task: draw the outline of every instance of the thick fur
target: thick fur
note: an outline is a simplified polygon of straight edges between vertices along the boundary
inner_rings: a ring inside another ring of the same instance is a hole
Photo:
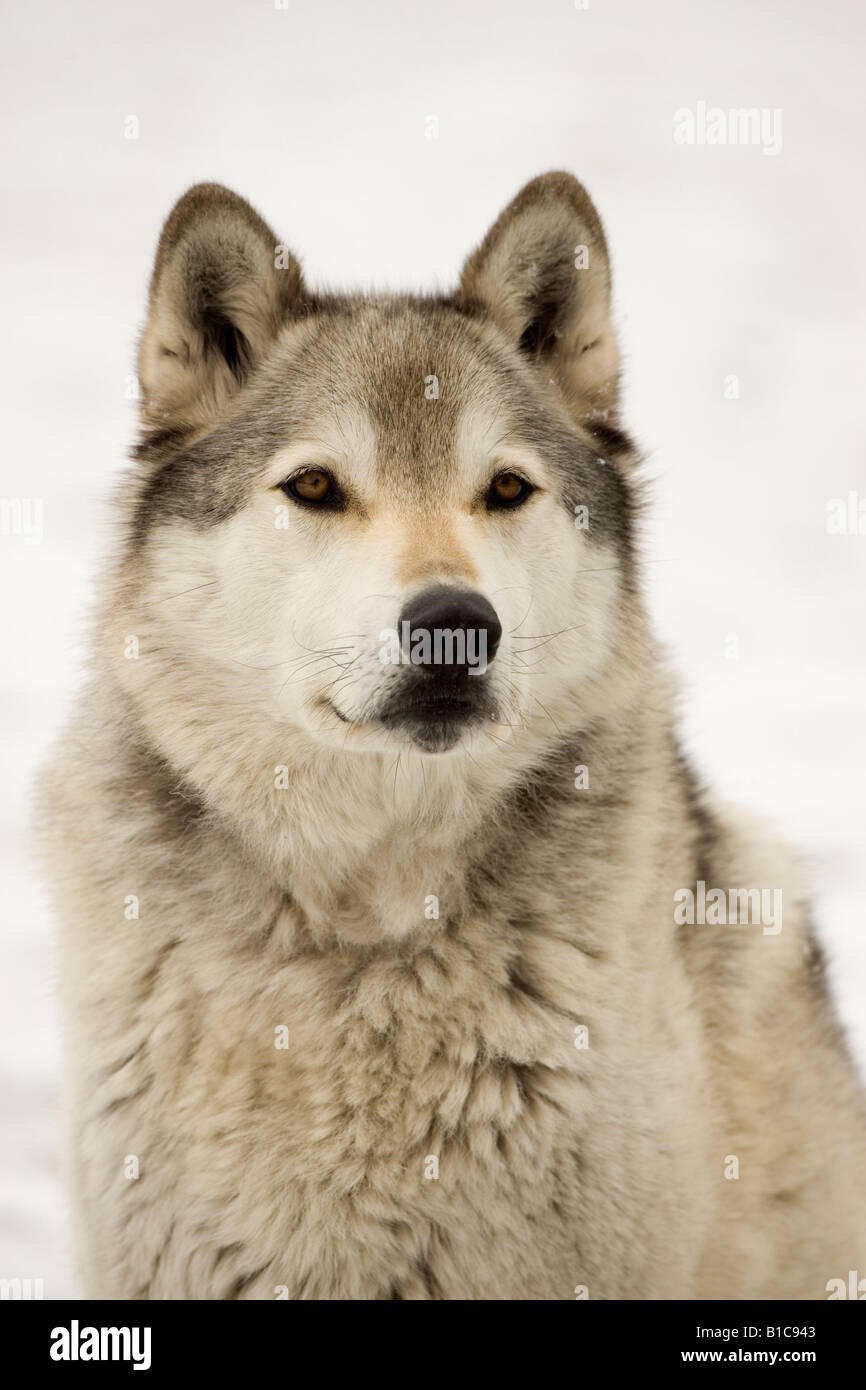
[[[157,257],[141,354],[143,435],[119,500],[120,538],[99,615],[91,682],[42,782],[45,855],[61,920],[71,1187],[85,1290],[94,1297],[376,1299],[825,1298],[828,1280],[866,1271],[866,1130],[859,1087],[835,1021],[796,877],[783,853],[700,791],[677,746],[669,681],[648,629],[635,568],[633,447],[619,425],[608,255],[600,220],[584,189],[567,174],[550,174],[524,188],[470,260],[454,298],[365,300],[314,295],[268,226],[237,196],[210,184],[190,191],[169,217]],[[434,582],[473,587],[496,607],[505,635],[484,680],[485,715],[440,752],[379,718],[409,676],[379,659],[380,632],[395,625],[407,598]],[[783,889],[783,927],[678,925],[673,895],[701,882],[722,889]],[[331,468],[346,487],[345,511],[314,515],[286,499],[279,484],[301,465]],[[503,515],[479,502],[493,470],[516,468],[537,488],[525,506]]]

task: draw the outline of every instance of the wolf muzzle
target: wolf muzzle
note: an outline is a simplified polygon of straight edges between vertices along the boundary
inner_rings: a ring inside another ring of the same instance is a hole
[[[482,674],[495,655],[502,637],[502,628],[496,613],[489,601],[478,592],[439,585],[424,590],[413,598],[404,610],[400,622],[401,642],[405,656],[427,676],[441,681],[456,680],[467,674]]]
[[[398,687],[378,716],[383,725],[406,733],[417,746],[428,752],[442,752],[454,746],[466,729],[496,715],[484,674],[498,649],[502,635],[502,627],[491,602],[475,591],[439,585],[423,590],[409,601],[400,618],[400,664],[408,668]]]

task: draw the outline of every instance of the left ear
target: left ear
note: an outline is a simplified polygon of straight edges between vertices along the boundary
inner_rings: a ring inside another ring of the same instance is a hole
[[[606,240],[599,215],[582,185],[569,173],[555,172],[538,177],[525,186],[503,212],[465,266],[458,295],[460,308],[488,316],[516,347],[556,379],[572,412],[583,422],[616,428],[619,364],[619,352],[611,320],[611,276]]]

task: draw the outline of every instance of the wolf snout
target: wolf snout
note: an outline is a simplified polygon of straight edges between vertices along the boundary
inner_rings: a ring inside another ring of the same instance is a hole
[[[405,607],[400,619],[400,637],[403,654],[422,674],[440,679],[449,679],[475,673],[482,674],[495,655],[502,636],[501,624],[491,603],[477,591],[438,585],[419,592]]]

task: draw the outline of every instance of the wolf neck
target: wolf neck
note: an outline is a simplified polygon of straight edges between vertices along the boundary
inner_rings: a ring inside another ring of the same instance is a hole
[[[466,909],[467,884],[478,867],[489,868],[491,855],[506,878],[524,851],[544,845],[545,823],[587,813],[586,793],[575,789],[575,767],[591,756],[597,772],[629,765],[629,751],[622,746],[640,737],[635,681],[605,682],[603,709],[589,710],[563,699],[485,758],[456,754],[434,759],[414,754],[341,753],[257,714],[211,699],[205,723],[176,661],[160,671],[160,679],[127,688],[118,725],[128,732],[130,715],[146,741],[178,781],[190,786],[211,815],[202,821],[236,845],[239,856],[299,908],[313,937],[363,945],[402,938]],[[620,798],[605,798],[606,816]]]

